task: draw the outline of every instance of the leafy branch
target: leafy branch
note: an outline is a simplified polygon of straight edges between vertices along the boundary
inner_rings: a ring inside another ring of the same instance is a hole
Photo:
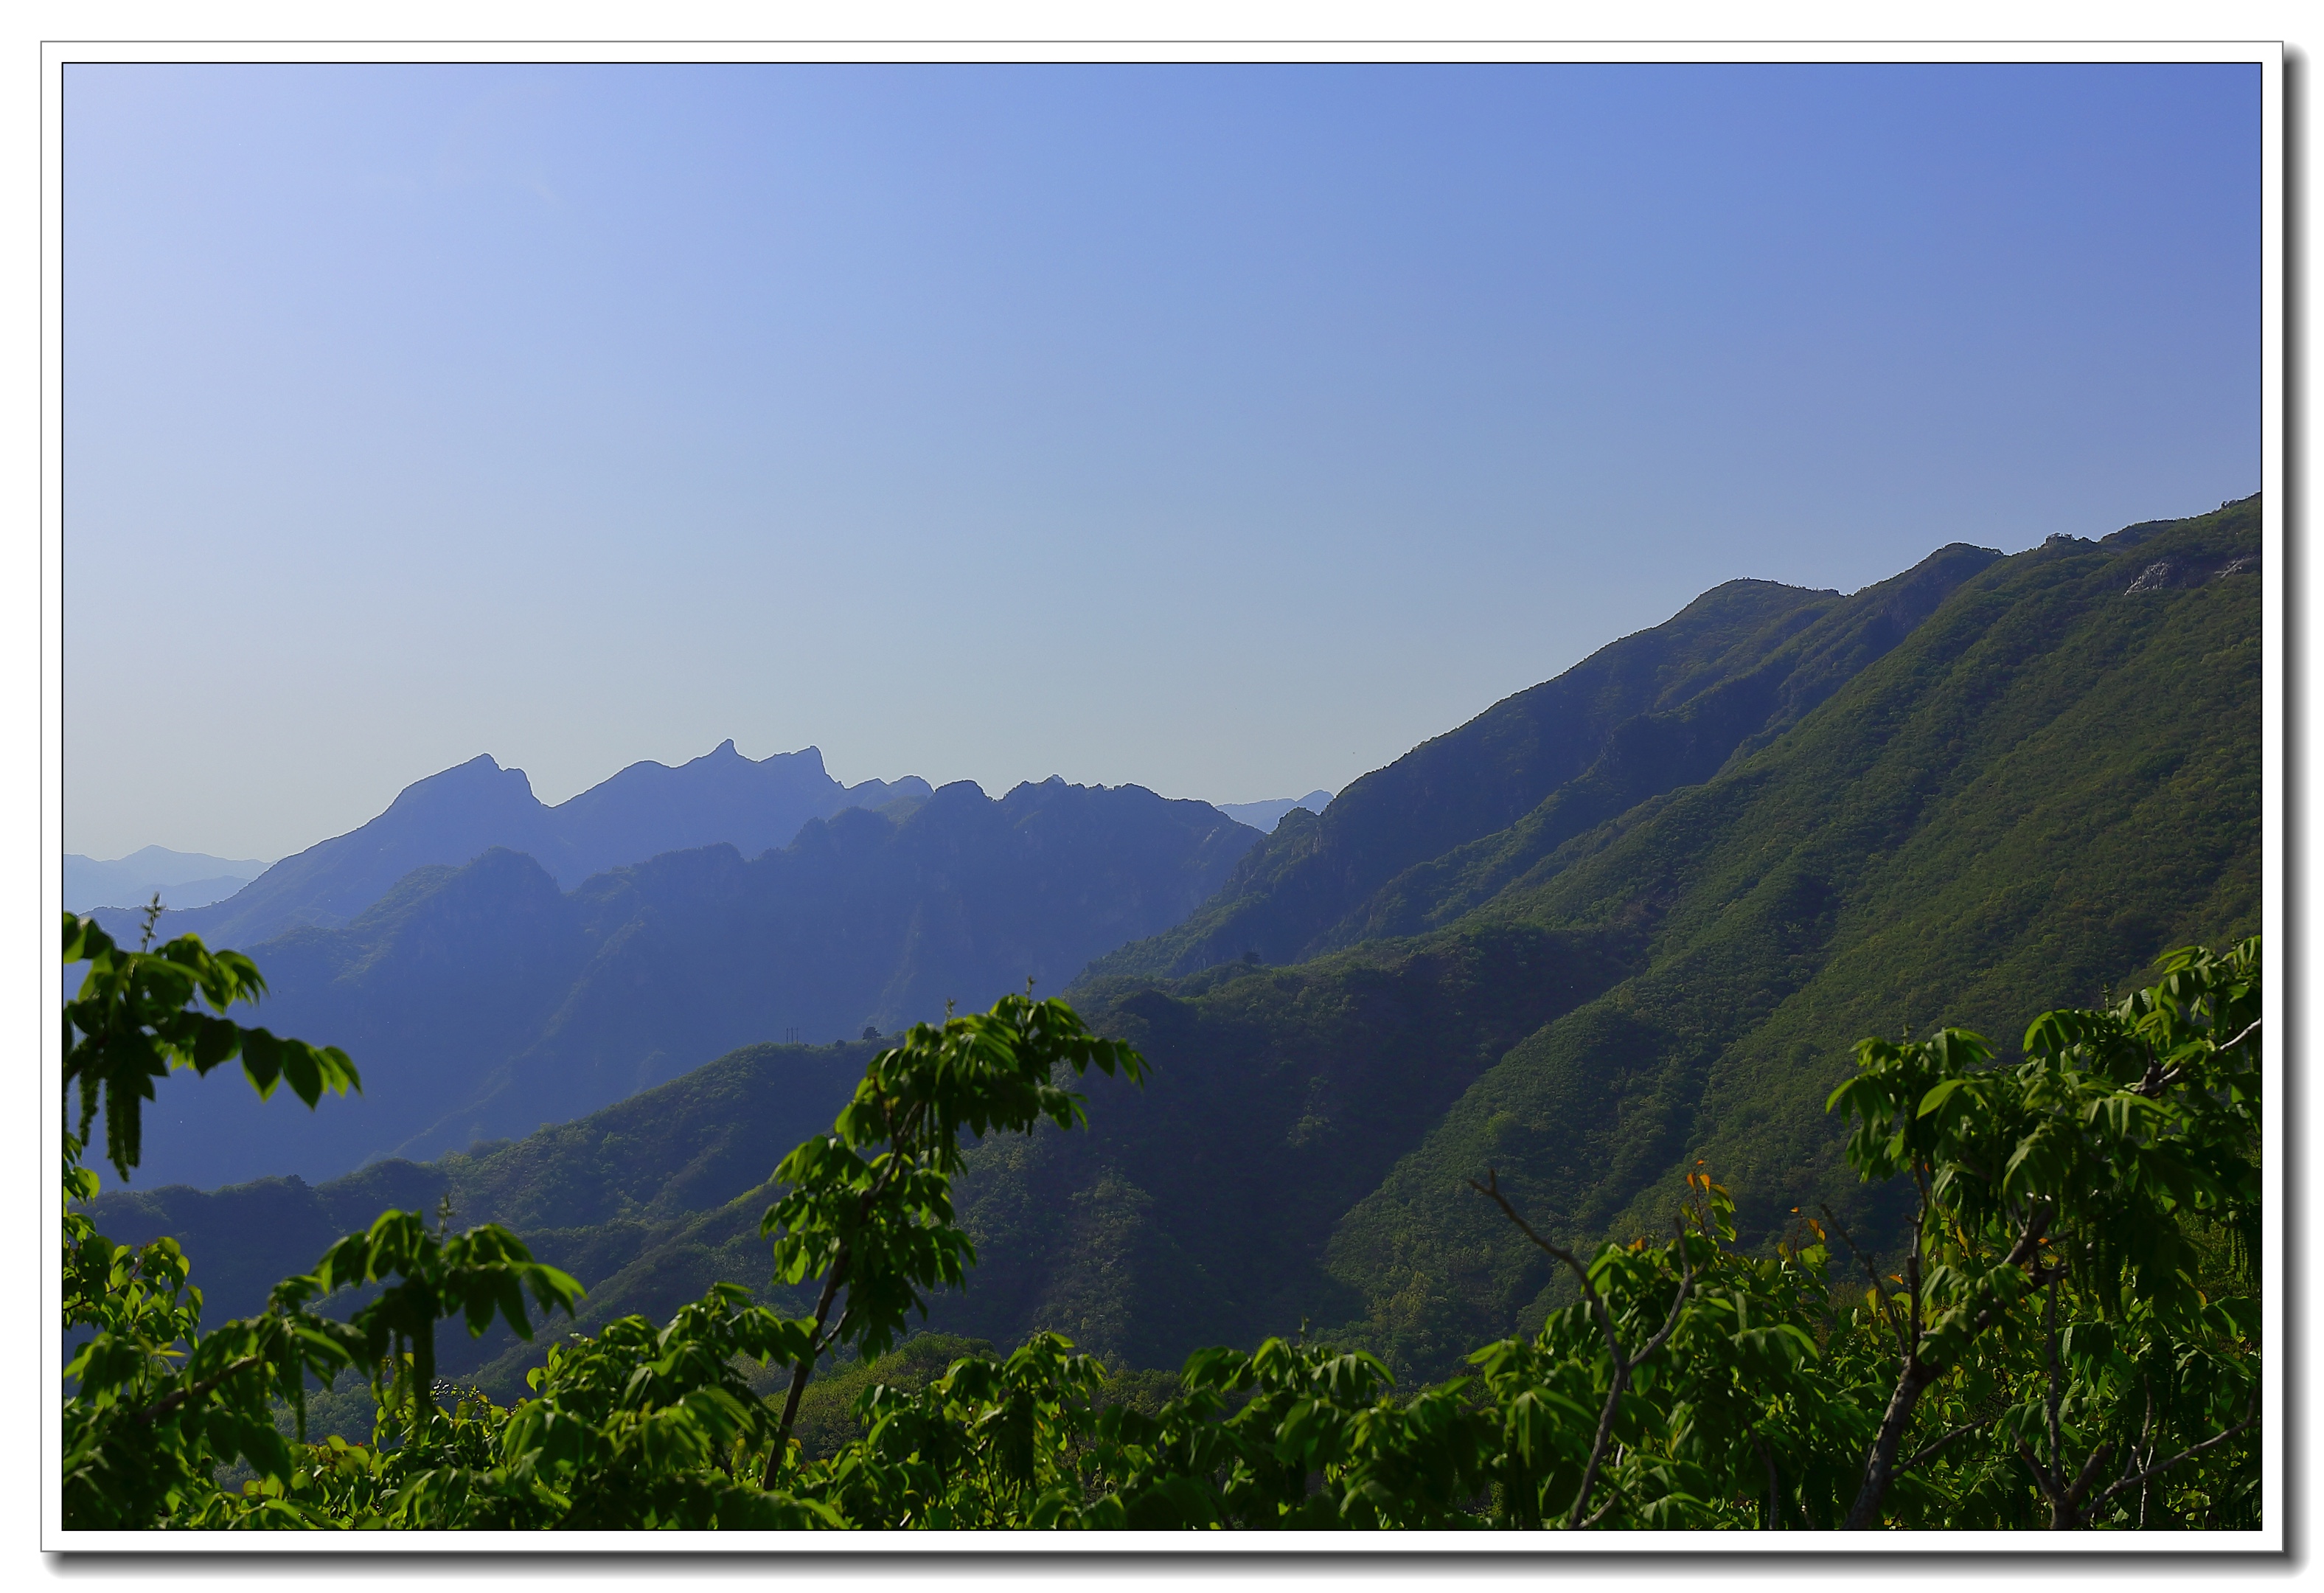
[[[1583,1519],[1595,1488],[1623,1397],[1629,1390],[1634,1369],[1661,1349],[1676,1329],[1694,1282],[1692,1258],[1682,1227],[1676,1246],[1683,1268],[1678,1288],[1661,1327],[1632,1355],[1625,1352],[1610,1312],[1591,1277],[1591,1271],[1572,1251],[1541,1236],[1499,1189],[1497,1170],[1489,1168],[1487,1181],[1467,1181],[1469,1187],[1490,1199],[1531,1243],[1569,1268],[1577,1279],[1583,1295],[1602,1332],[1611,1368],[1609,1383],[1579,1489],[1566,1517],[1569,1531],[1595,1524],[1605,1513]]]

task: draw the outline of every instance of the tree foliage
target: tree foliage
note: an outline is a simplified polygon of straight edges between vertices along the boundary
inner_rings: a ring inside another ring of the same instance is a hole
[[[1167,1400],[1120,1401],[1100,1364],[1054,1332],[895,1385],[878,1360],[976,1260],[951,1204],[965,1139],[1081,1125],[1087,1071],[1145,1078],[1139,1054],[1089,1032],[1065,1004],[1010,996],[989,1012],[916,1027],[876,1056],[833,1127],[788,1155],[763,1223],[777,1282],[821,1283],[811,1316],[787,1318],[724,1282],[659,1325],[635,1315],[549,1345],[524,1397],[506,1405],[435,1379],[435,1326],[457,1317],[472,1334],[574,1309],[579,1286],[492,1225],[461,1232],[392,1209],[275,1288],[264,1311],[204,1332],[188,1261],[173,1241],[117,1247],[76,1209],[97,1190],[80,1134],[65,1135],[66,1524],[71,1527],[371,1529],[1748,1529],[2250,1526],[2258,1524],[2259,955],[2254,940],[2217,955],[2190,948],[2164,959],[2160,982],[2108,1009],[2042,1014],[2014,1062],[1960,1029],[1917,1042],[1866,1041],[1830,1105],[1849,1121],[1849,1160],[1868,1181],[1901,1182],[1918,1200],[1908,1247],[1886,1266],[1810,1214],[1766,1255],[1738,1248],[1731,1194],[1699,1166],[1665,1237],[1578,1252],[1545,1238],[1489,1168],[1471,1186],[1572,1277],[1577,1297],[1535,1332],[1475,1348],[1464,1375],[1403,1395],[1374,1356],[1282,1338],[1190,1356]],[[100,1089],[115,1170],[136,1164],[135,1104],[160,1071],[242,1057],[262,1096],[283,1077],[311,1107],[352,1065],[204,1013],[263,989],[248,960],[188,938],[126,955],[84,921],[66,920],[66,954],[93,966],[68,1014],[67,1079],[81,1080],[84,1134]],[[815,1368],[843,1349],[862,1357],[853,1437],[814,1456],[791,1433]],[[303,1441],[307,1388],[367,1374],[379,1413],[371,1444]],[[755,1393],[751,1366],[788,1375],[780,1410]],[[325,1311],[344,1290],[362,1301],[341,1320]],[[252,1473],[237,1492],[215,1480],[231,1464]]]
[[[263,1101],[283,1081],[311,1108],[325,1090],[342,1095],[360,1088],[360,1078],[346,1053],[238,1025],[221,1014],[235,1002],[256,1002],[266,987],[252,959],[235,950],[210,953],[197,935],[180,935],[154,950],[123,951],[92,919],[65,915],[63,961],[88,963],[80,990],[64,1009],[65,1087],[78,1092],[77,1138],[85,1144],[101,1107],[106,1125],[107,1159],[124,1180],[140,1161],[143,1103],[154,1098],[153,1081],[181,1067],[203,1075],[239,1055],[246,1077]],[[147,918],[148,934],[159,910],[158,897]],[[213,1009],[204,1014],[194,1005],[198,996]]]

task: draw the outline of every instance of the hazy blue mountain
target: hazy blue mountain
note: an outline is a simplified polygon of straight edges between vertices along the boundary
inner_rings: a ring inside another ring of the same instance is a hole
[[[205,908],[165,913],[157,933],[199,932],[212,945],[246,946],[304,923],[331,928],[350,922],[416,867],[465,865],[494,846],[530,856],[568,890],[596,873],[666,852],[725,842],[748,856],[788,843],[806,821],[852,807],[878,807],[901,798],[926,799],[931,788],[917,777],[844,787],[827,773],[816,747],[754,761],[741,756],[731,741],[678,768],[642,761],[554,807],[540,802],[522,771],[501,768],[488,754],[407,786],[385,811],[360,828],[279,861],[235,894]],[[102,914],[99,921],[116,931],[134,919]]]
[[[1259,834],[1198,801],[1170,801],[1136,786],[1084,788],[1053,780],[991,800],[971,782],[947,785],[897,815],[853,808],[807,822],[788,847],[748,860],[731,844],[675,851],[593,876],[567,892],[534,858],[499,846],[461,866],[417,868],[344,927],[305,925],[263,943],[241,942],[268,977],[271,994],[254,1017],[272,1030],[346,1048],[364,1074],[364,1094],[311,1115],[270,1103],[273,1122],[256,1123],[239,1079],[172,1075],[148,1108],[142,1184],[219,1182],[274,1172],[324,1179],[384,1154],[431,1155],[576,1117],[755,1041],[796,1034],[824,1042],[943,1016],[947,1000],[980,1009],[1031,977],[1054,992],[1099,954],[1169,927],[1209,896]]]
[[[1321,815],[1333,799],[1332,792],[1319,789],[1298,798],[1276,799],[1254,802],[1213,804],[1231,818],[1265,832],[1271,832],[1282,818],[1294,808],[1303,808],[1312,814]]]
[[[159,893],[168,906],[185,908],[205,905],[232,894],[263,873],[268,865],[258,859],[235,860],[148,846],[118,860],[105,861],[69,852],[63,857],[63,905],[67,911],[84,913],[99,907],[140,908]]]

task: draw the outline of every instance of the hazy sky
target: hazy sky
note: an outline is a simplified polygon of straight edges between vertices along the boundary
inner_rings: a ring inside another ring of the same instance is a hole
[[[641,757],[678,763],[731,736],[752,757],[816,744],[837,776],[1139,783],[1169,795],[1240,801],[1338,786],[1736,576],[1854,590],[1959,539],[2006,550],[2207,508],[2257,489],[2261,462],[2260,69],[2255,66],[1743,68],[173,68],[74,65],[64,71],[65,845],[103,857],[147,845],[270,858],[361,824],[411,780],[488,751],[556,801]]]

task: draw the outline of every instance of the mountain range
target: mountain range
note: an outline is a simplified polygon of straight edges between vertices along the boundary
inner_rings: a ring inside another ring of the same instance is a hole
[[[2167,947],[2255,933],[2261,904],[2260,500],[2190,519],[2139,523],[2097,542],[2062,537],[2009,558],[1963,542],[1856,595],[1735,581],[1348,786],[1320,814],[1288,809],[1269,835],[1191,848],[1157,927],[1099,948],[1067,993],[1093,1026],[1138,1043],[1154,1066],[1146,1087],[1093,1086],[1088,1128],[980,1144],[958,1195],[980,1255],[968,1289],[938,1301],[935,1326],[1004,1344],[1042,1327],[1130,1365],[1170,1366],[1193,1347],[1298,1329],[1375,1349],[1403,1372],[1443,1373],[1468,1344],[1536,1322],[1563,1297],[1545,1262],[1464,1183],[1489,1168],[1546,1233],[1577,1244],[1659,1232],[1687,1172],[1705,1166],[1737,1193],[1743,1243],[1765,1246],[1824,1202],[1876,1251],[1895,1233],[1894,1194],[1854,1182],[1822,1106],[1858,1037],[1964,1023],[2008,1050],[2034,1013],[2127,986]],[[97,1207],[116,1238],[180,1232],[200,1266],[249,1284],[311,1264],[314,1245],[391,1196],[410,1205],[448,1191],[466,1221],[499,1215],[588,1284],[587,1320],[672,1306],[718,1276],[761,1283],[767,1258],[755,1227],[773,1162],[841,1102],[870,1045],[747,1047],[577,1120],[428,1162],[385,1161],[337,1181],[107,1193]],[[695,997],[737,1004],[779,968],[726,951],[738,916],[665,942],[722,969]],[[458,1349],[474,1373],[512,1389],[530,1349],[493,1340]],[[286,1135],[305,1116],[235,1093],[241,1135]],[[1029,852],[956,897],[1023,894]],[[696,852],[659,861],[675,873],[731,866]],[[606,1047],[600,1069],[646,1043],[642,1033]],[[503,907],[475,931],[516,938]],[[548,1100],[547,1070],[516,1092]],[[527,887],[551,921],[548,881]]]
[[[332,928],[348,924],[413,870],[432,866],[461,866],[496,846],[530,856],[562,888],[570,889],[597,873],[668,852],[725,842],[748,857],[789,843],[806,821],[853,808],[908,807],[930,796],[929,783],[915,776],[844,786],[828,774],[815,746],[756,761],[741,756],[732,740],[678,768],[642,760],[554,807],[539,801],[521,770],[503,769],[487,754],[407,786],[385,810],[361,827],[276,862],[232,895],[209,906],[163,913],[156,935],[198,932],[212,946],[251,947],[301,924]],[[97,915],[111,932],[135,924],[133,912]]]
[[[232,895],[256,878],[268,866],[263,861],[227,859],[198,853],[184,853],[150,845],[118,860],[105,861],[70,853],[63,857],[62,884],[65,911],[83,913],[106,907],[134,911],[159,894],[170,907],[199,907]]]
[[[806,822],[788,846],[749,857],[730,843],[669,852],[591,876],[568,891],[534,857],[498,845],[462,865],[418,867],[342,927],[306,924],[250,947],[270,986],[256,1017],[272,1030],[346,1049],[364,1073],[362,1095],[255,1130],[236,1081],[180,1074],[161,1081],[146,1116],[144,1181],[211,1184],[278,1172],[327,1178],[383,1155],[429,1156],[580,1116],[766,1036],[849,1040],[943,1017],[950,1002],[978,1010],[1031,978],[1056,990],[1096,956],[1176,923],[1212,894],[1259,834],[1201,802],[1167,801],[1139,787],[1077,787],[1055,777],[993,799],[965,781],[878,811],[853,806]],[[484,783],[521,790],[496,770]]]

